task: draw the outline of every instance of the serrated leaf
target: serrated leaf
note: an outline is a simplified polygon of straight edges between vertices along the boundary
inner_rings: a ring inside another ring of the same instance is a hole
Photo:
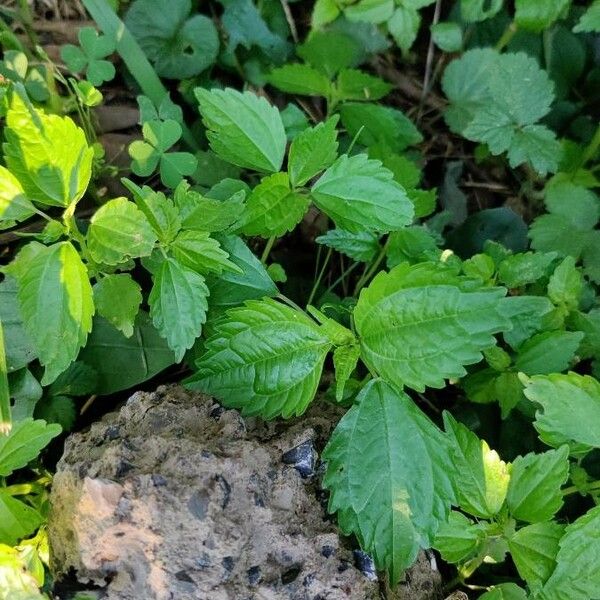
[[[360,355],[360,346],[357,344],[341,345],[334,350],[333,357],[336,385],[335,397],[337,402],[341,402],[343,398],[345,386],[356,368]]]
[[[288,159],[288,170],[292,187],[303,185],[316,175],[331,165],[337,157],[338,144],[336,127],[339,118],[335,116],[326,121],[305,130],[294,138],[290,147]]]
[[[209,291],[207,287],[203,276],[184,266],[174,259],[168,258],[161,263],[159,270],[153,273],[153,286],[148,299],[150,306],[150,315],[157,330],[167,341],[170,348],[174,351],[177,362],[181,361],[186,350],[192,346],[196,338],[200,336],[202,326],[206,321]]]
[[[516,288],[521,287],[527,284],[534,283],[546,275],[550,266],[557,256],[555,252],[527,252],[507,256],[500,264],[498,270],[498,277],[500,282],[510,288]]]
[[[600,541],[598,537],[598,532],[600,525],[600,507],[596,506],[572,523],[566,527],[564,536],[560,539],[558,552],[556,558],[557,565],[540,594],[541,600],[588,600],[595,597],[600,587],[600,572],[597,567],[600,554]]]
[[[264,266],[243,241],[242,239],[236,236],[219,236],[218,240],[221,246],[229,255],[229,260],[242,270],[242,274],[231,272],[224,272],[217,277],[211,277],[208,281],[211,293],[210,302],[210,307],[229,307],[241,304],[246,300],[262,298],[266,296],[275,296],[279,291],[269,276]]]
[[[214,152],[224,160],[240,167],[266,172],[278,172],[281,167],[286,147],[286,135],[278,109],[268,103],[265,99],[248,92],[241,93],[230,88],[224,90],[196,88],[195,93],[199,103],[203,122],[207,129],[207,136]]]
[[[519,574],[532,590],[538,590],[547,580],[555,569],[556,563],[556,557],[559,547],[559,542],[564,532],[565,526],[552,522],[544,522],[529,525],[519,530],[508,539],[508,543],[512,558]]]
[[[575,259],[572,257],[567,257],[557,266],[548,283],[548,298],[556,305],[562,305],[570,309],[577,309],[579,305],[584,283],[582,274],[578,270],[575,265]]]
[[[0,318],[0,435],[6,434],[12,428],[12,421],[10,395],[8,376],[8,371],[6,357],[5,342],[2,323]]]
[[[42,396],[43,392],[41,385],[38,381],[28,369],[24,368],[10,375],[9,382],[10,392],[14,402],[11,410],[13,421],[19,421],[33,416],[34,410],[36,404]]]
[[[536,334],[520,346],[515,361],[515,368],[528,375],[547,374],[566,370],[570,365],[584,336],[583,332],[553,331]]]
[[[79,360],[70,365],[68,369],[61,374],[48,388],[48,394],[56,396],[60,395],[77,396],[81,396],[95,392],[98,378],[94,369]]]
[[[462,513],[455,511],[451,511],[447,522],[441,524],[433,544],[434,548],[439,551],[444,560],[451,563],[459,563],[467,560],[475,553],[485,537],[485,533],[482,527],[472,521]]]
[[[461,17],[468,22],[477,22],[486,20],[492,17],[499,12],[503,4],[503,0],[461,0],[460,6],[461,12]]]
[[[94,302],[98,315],[103,317],[127,337],[132,337],[134,329],[134,323],[142,301],[141,287],[132,278],[129,274],[113,274],[102,277],[93,287]]]
[[[380,78],[368,74],[362,71],[355,69],[342,69],[339,73],[337,78],[335,92],[337,98],[342,101],[375,101],[387,95],[392,90],[392,85]]]
[[[25,327],[35,345],[40,363],[46,367],[42,381],[44,385],[51,383],[76,357],[80,347],[84,345],[91,328],[94,310],[92,290],[86,268],[71,242],[63,242],[47,247],[32,241],[17,256],[7,270],[18,282],[18,299]]]
[[[149,59],[153,62],[157,73],[164,78],[187,79],[199,74],[215,62],[220,47],[218,32],[212,20],[207,16],[199,14],[190,15],[192,8],[192,0],[137,0],[131,4],[125,18],[125,23]]]
[[[186,381],[187,387],[213,394],[227,406],[241,410],[243,415],[259,415],[267,420],[279,415],[286,418],[303,414],[316,393],[326,355],[332,343],[305,314],[267,298],[260,301],[250,300],[242,307],[230,309],[213,327],[214,334],[206,342],[206,352],[197,363],[198,372]]]
[[[400,111],[394,108],[375,104],[365,103],[348,102],[341,105],[340,110],[340,115],[342,123],[351,137],[356,137],[359,143],[368,147],[378,144],[383,144],[393,152],[401,152],[409,146],[420,143],[424,138],[413,123]]]
[[[326,98],[331,95],[332,87],[331,81],[323,73],[308,65],[296,63],[281,66],[272,70],[266,78],[268,83],[280,90],[287,93],[314,96],[321,96]]]
[[[415,8],[402,4],[397,7],[387,23],[389,32],[403,52],[407,52],[410,49],[416,38],[421,24],[421,15]]]
[[[532,523],[550,520],[563,504],[562,485],[567,481],[569,474],[569,448],[565,445],[556,450],[550,450],[540,454],[530,453],[524,456],[518,456],[513,462],[506,500],[507,507],[514,518]]]
[[[241,230],[246,236],[259,235],[265,238],[274,236],[278,237],[292,230],[302,219],[308,209],[310,198],[307,194],[301,194],[293,191],[290,186],[289,178],[287,173],[276,173],[262,179],[261,183],[253,189],[246,203],[245,212],[242,218]]]
[[[515,22],[520,28],[538,33],[550,27],[554,22],[560,18],[561,14],[566,13],[568,8],[571,4],[571,0],[545,0],[541,2],[538,0],[515,0]]]
[[[481,440],[465,426],[454,419],[449,413],[445,412],[444,417],[445,428],[453,447],[453,451],[450,458],[454,463],[454,467],[456,474],[453,480],[458,503],[461,508],[472,515],[483,518],[490,518],[496,515],[500,510],[506,497],[510,476],[510,469],[494,450],[491,450],[485,440]]]
[[[181,231],[173,241],[170,246],[170,250],[179,263],[201,274],[205,274],[210,272],[217,273],[221,273],[225,270],[241,274],[242,270],[235,264],[228,260],[229,254],[222,249],[218,241],[210,236],[209,232],[199,231]]]
[[[509,164],[513,168],[527,162],[542,176],[556,172],[562,155],[562,148],[553,131],[542,125],[528,125],[516,131],[513,136],[508,151]]]
[[[576,450],[582,450],[586,447],[600,447],[600,431],[596,425],[600,420],[600,383],[591,376],[569,373],[565,374],[537,375],[527,380],[524,391],[526,397],[540,406],[542,410],[536,410],[534,425],[542,440],[549,445],[557,447],[565,443],[580,445]]]
[[[0,165],[0,222],[19,222],[27,219],[35,213],[35,208],[27,198],[22,186],[16,178],[4,167]]]
[[[13,497],[3,490],[0,490],[0,544],[16,545],[23,538],[31,534],[43,523],[44,519],[40,513],[23,502]]]
[[[322,484],[330,491],[329,512],[337,511],[339,525],[346,534],[355,533],[364,551],[372,555],[378,568],[388,570],[392,584],[397,583],[403,571],[413,563],[421,547],[430,546],[441,522],[446,522],[453,496],[449,477],[452,467],[448,459],[449,447],[443,434],[415,405],[410,398],[378,378],[369,382],[360,393],[355,404],[339,422],[323,454],[328,468]]]
[[[33,108],[21,95],[18,91],[14,90],[11,97],[4,130],[5,141],[3,148],[7,167],[19,181],[28,199],[39,204],[65,207],[79,200],[85,192],[91,176],[93,150],[88,147],[84,132],[70,118],[46,114]]]
[[[10,434],[0,436],[0,476],[7,477],[14,471],[23,467],[36,458],[42,449],[62,431],[58,425],[50,425],[41,420],[26,419],[13,424]]]
[[[356,261],[365,262],[369,262],[373,260],[380,249],[379,238],[377,234],[366,231],[353,233],[340,229],[333,229],[316,238],[316,242],[331,248],[347,256]]]
[[[510,582],[508,583],[504,583],[490,587],[485,593],[479,596],[478,600],[528,600],[528,596],[526,592],[515,583]]]
[[[117,198],[107,202],[96,211],[91,220],[87,233],[87,240],[88,248],[93,258],[98,262],[110,265],[116,265],[129,259],[150,255],[157,240],[157,236],[146,218],[136,205],[125,198]]]
[[[594,2],[589,6],[584,14],[580,18],[578,22],[573,29],[574,33],[587,32],[600,32],[600,0],[594,0]]]
[[[403,262],[415,263],[430,260],[437,260],[441,254],[441,250],[437,246],[436,240],[432,234],[425,227],[419,226],[410,226],[390,234],[386,254],[386,263],[389,269]]]
[[[492,288],[471,292],[460,291],[455,280],[444,281],[444,273],[440,273],[438,281],[410,281],[420,270],[420,265],[410,266],[404,262],[388,273],[382,272],[361,293],[354,314],[355,325],[360,339],[363,359],[370,368],[398,386],[407,386],[422,392],[426,386],[443,388],[446,379],[463,377],[466,372],[463,365],[474,364],[482,359],[481,351],[494,345],[494,333],[510,328],[510,322],[502,313],[504,288]]]
[[[66,396],[46,396],[36,404],[35,411],[36,418],[40,418],[50,423],[58,424],[66,432],[71,431],[75,423],[77,416],[77,412],[74,400]]]
[[[357,2],[349,5],[345,8],[344,15],[351,21],[363,21],[369,23],[379,24],[384,22],[390,18],[394,10],[394,0],[360,0]]]
[[[366,154],[351,156],[343,155],[330,167],[324,173],[311,188],[313,198],[318,207],[334,220],[336,226],[354,233],[364,230],[379,232],[388,232],[410,224],[414,214],[414,209],[403,188],[393,180],[393,174],[382,166],[379,161],[369,160]]]

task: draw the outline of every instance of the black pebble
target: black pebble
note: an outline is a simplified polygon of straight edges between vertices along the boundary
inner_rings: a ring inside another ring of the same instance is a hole
[[[287,451],[282,455],[282,459],[285,464],[293,465],[296,470],[297,470],[303,479],[314,475],[317,455],[311,440],[308,440]]]

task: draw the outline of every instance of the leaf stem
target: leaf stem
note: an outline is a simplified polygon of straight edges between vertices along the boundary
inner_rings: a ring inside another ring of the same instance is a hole
[[[510,42],[518,30],[516,23],[513,20],[506,28],[498,41],[495,46],[495,50],[499,52],[505,48]]]
[[[261,256],[261,263],[266,266],[266,262],[275,242],[277,238],[276,236],[271,236],[267,241],[267,242],[263,250],[263,252]]]
[[[375,273],[378,268],[385,257],[391,240],[389,235],[385,243],[382,247],[379,254],[369,268],[365,272],[361,277],[357,283],[353,295],[356,296]]]
[[[327,289],[325,293],[326,294],[330,292],[347,277],[362,263],[359,262],[353,262],[351,266],[342,272],[342,273]]]
[[[0,435],[6,435],[10,432],[12,425],[10,402],[10,395],[8,383],[8,378],[6,358],[2,323],[0,320]]]
[[[600,491],[600,480],[597,480],[590,483],[583,489],[577,486],[573,486],[566,488],[562,491],[564,497],[565,496],[570,495],[576,493],[580,493],[584,495],[589,492]]]
[[[332,255],[332,248],[328,248],[328,250],[325,259],[318,275],[315,281],[307,301],[307,305],[311,305],[324,274]]]
[[[582,165],[584,165],[590,160],[594,157],[600,147],[600,124],[599,124],[589,144],[587,145],[582,154],[581,161]]]

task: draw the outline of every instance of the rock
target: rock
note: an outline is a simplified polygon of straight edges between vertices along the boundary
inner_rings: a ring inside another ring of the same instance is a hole
[[[318,477],[312,477],[318,453],[340,415],[338,407],[319,406],[296,423],[243,420],[237,411],[220,409],[211,398],[171,386],[152,394],[136,393],[118,413],[112,413],[86,431],[69,437],[53,483],[49,527],[53,574],[60,580],[75,577],[77,581],[101,592],[98,597],[113,600],[367,600],[394,599],[426,600],[439,598],[440,576],[423,554],[407,575],[407,580],[393,592],[383,592],[384,585],[372,570],[370,558],[362,553],[354,554],[352,545],[337,533],[334,521],[327,516],[317,496]]]

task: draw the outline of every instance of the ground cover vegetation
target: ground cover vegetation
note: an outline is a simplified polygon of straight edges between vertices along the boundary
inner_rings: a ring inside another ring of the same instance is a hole
[[[52,60],[37,39],[33,15],[26,1],[0,9],[1,85],[0,227],[2,231],[0,298],[0,598],[47,598],[52,586],[44,526],[53,461],[43,448],[60,446],[61,435],[84,425],[84,409],[123,399],[125,392],[148,381],[180,381],[247,415],[271,419],[299,419],[313,401],[338,403],[348,408],[321,455],[327,466],[322,482],[342,532],[355,538],[395,586],[423,548],[434,548],[443,559],[448,591],[458,588],[483,599],[589,600],[600,597],[600,305],[597,293],[600,282],[600,126],[600,3],[565,0],[457,0],[319,0],[312,2],[229,0],[197,4],[188,0],[82,1],[96,26],[80,28],[77,39]],[[137,99],[139,122],[125,168],[112,165],[98,137],[95,114],[108,84]],[[108,195],[105,179],[122,180],[121,196]]]

